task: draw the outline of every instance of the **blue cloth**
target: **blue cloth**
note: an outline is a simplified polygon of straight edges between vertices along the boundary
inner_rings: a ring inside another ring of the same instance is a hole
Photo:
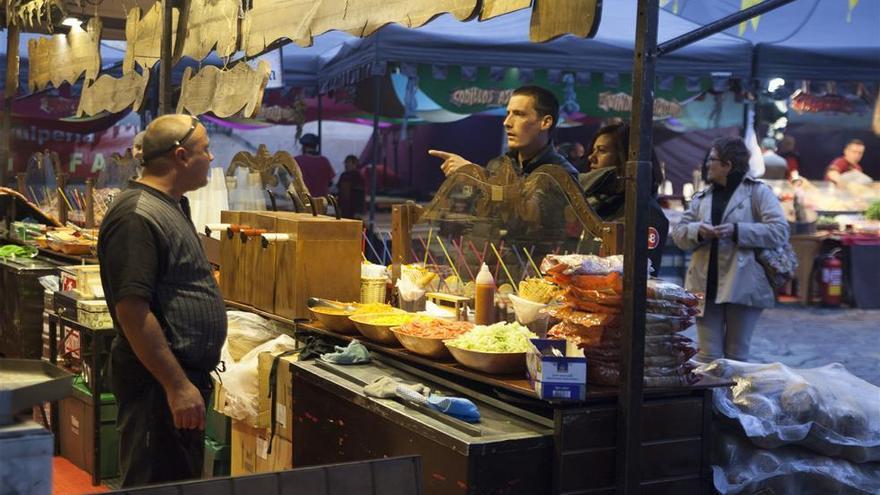
[[[354,364],[360,364],[370,362],[370,352],[358,341],[354,339],[345,347],[335,346],[336,352],[323,354],[321,355],[320,359],[326,362],[345,365]]]
[[[480,414],[476,405],[468,399],[442,396],[433,394],[427,398],[427,405],[433,409],[458,419],[471,423],[476,423],[480,421]]]

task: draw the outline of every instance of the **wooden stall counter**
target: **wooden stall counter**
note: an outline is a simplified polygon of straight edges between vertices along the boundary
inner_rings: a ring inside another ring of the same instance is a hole
[[[313,335],[344,343],[356,337],[372,352],[376,361],[417,378],[421,382],[434,384],[480,403],[505,411],[520,420],[552,427],[553,452],[548,451],[550,471],[537,485],[533,483],[510,487],[509,493],[614,493],[617,431],[617,388],[589,386],[586,401],[553,403],[538,399],[525,377],[490,375],[465,368],[455,362],[430,360],[399,347],[380,345],[352,335],[343,335],[328,330],[317,323],[296,322],[297,336]],[[730,386],[730,382],[705,376],[694,386],[671,388],[646,388],[642,416],[642,488],[656,494],[711,493],[712,488],[710,463],[712,399],[711,388]],[[424,460],[426,493],[472,493],[465,488],[446,490],[429,473],[440,472],[449,460],[432,452]],[[372,453],[386,456],[429,453],[412,447],[412,442],[383,442],[380,449]],[[338,462],[352,459],[350,452],[340,449],[336,458],[324,451],[319,458],[311,459],[307,452],[302,451],[296,463]],[[353,414],[362,424],[386,423],[376,418],[376,411],[347,404],[337,406]],[[322,401],[338,401],[337,395],[322,393],[310,377],[300,374],[299,382],[294,377],[294,393],[299,386],[311,393],[321,394]],[[347,442],[370,443],[371,433],[347,431]],[[311,442],[334,440],[310,435],[314,431],[304,433]],[[483,477],[481,482],[496,486],[492,479]],[[406,438],[410,434],[390,428]],[[510,476],[503,469],[496,476]],[[309,404],[322,402],[313,398]]]

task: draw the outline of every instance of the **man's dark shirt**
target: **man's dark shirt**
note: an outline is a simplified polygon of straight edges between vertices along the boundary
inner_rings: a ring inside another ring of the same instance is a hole
[[[134,355],[116,317],[115,304],[127,296],[135,296],[146,300],[161,326],[172,352],[186,372],[208,372],[216,367],[226,335],[227,323],[224,302],[194,227],[179,203],[162,192],[138,182],[132,182],[129,188],[120,193],[101,224],[98,247],[102,284],[117,333],[113,349],[130,357]]]
[[[576,168],[562,155],[557,152],[553,143],[551,141],[547,146],[540,151],[536,156],[524,163],[520,163],[517,151],[512,150],[505,154],[490,160],[486,167],[490,176],[494,173],[506,162],[511,164],[518,175],[527,175],[531,173],[540,166],[548,164],[561,166],[576,182],[578,172]]]

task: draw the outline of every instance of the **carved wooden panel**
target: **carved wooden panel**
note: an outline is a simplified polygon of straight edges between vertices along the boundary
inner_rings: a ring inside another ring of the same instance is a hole
[[[531,18],[530,37],[531,42],[545,42],[566,34],[571,34],[581,37],[593,37],[598,28],[601,11],[600,0],[536,0]]]
[[[161,2],[157,2],[144,15],[138,6],[129,11],[126,21],[126,51],[123,63],[123,73],[128,73],[134,70],[135,62],[147,69],[151,68],[160,60],[163,20],[163,10]],[[178,12],[175,8],[173,12],[172,27],[172,46],[174,46],[178,19]]]
[[[474,0],[430,0],[426,1],[402,0],[361,0],[329,1],[322,2],[312,26],[313,36],[335,29],[343,30],[357,36],[368,36],[387,23],[397,23],[409,27],[421,26],[439,14],[450,13],[460,20],[470,18],[478,3]]]
[[[357,36],[367,36],[386,24],[395,22],[408,27],[419,27],[441,13],[450,13],[461,21],[473,15],[477,5],[477,0],[434,0],[428,1],[402,0],[253,0],[253,8],[246,13],[242,26],[243,49],[250,55],[259,53],[277,39],[287,38],[302,46],[311,45],[311,37],[332,30],[343,30]],[[284,24],[278,19],[285,19]]]
[[[6,21],[8,25],[14,25],[29,31],[47,29],[51,34],[54,23],[64,18],[65,10],[61,0],[6,0]]]
[[[107,75],[100,76],[92,85],[84,85],[77,113],[81,117],[85,115],[93,116],[105,111],[116,113],[124,110],[130,106],[136,111],[140,109],[143,103],[146,88],[149,81],[149,71],[144,71],[143,75],[139,74],[134,70],[117,79]]]
[[[183,41],[176,46],[174,60],[175,64],[184,56],[199,60],[204,59],[216,45],[217,55],[224,57],[230,56],[236,51],[238,38],[238,17],[241,4],[241,0],[188,0],[185,5],[179,25],[184,32],[180,33]]]
[[[264,90],[268,82],[270,67],[267,61],[261,61],[256,71],[243,62],[228,70],[223,70],[213,66],[205,66],[194,75],[192,67],[188,67],[184,72],[177,112],[198,115],[210,112],[221,118],[232,116],[241,112],[243,117],[248,118],[258,112],[261,103]]]
[[[242,21],[241,38],[241,48],[250,56],[261,52],[274,41],[284,38],[289,39],[302,46],[309,46],[311,42],[311,24],[323,0],[253,0],[251,11],[247,11]]]
[[[65,82],[74,84],[84,72],[87,80],[93,80],[100,71],[101,60],[99,47],[101,27],[100,19],[95,17],[90,20],[85,31],[79,27],[72,27],[69,34],[29,39],[28,46],[29,67],[28,86],[30,92],[46,88],[50,82],[56,87]]]
[[[484,20],[488,19],[519,10],[527,8],[531,6],[532,0],[483,0],[483,5],[479,20]]]
[[[244,151],[235,154],[225,174],[229,177],[235,177],[237,168],[247,168],[250,173],[260,172],[263,188],[276,188],[279,184],[279,176],[284,175],[288,184],[286,192],[294,204],[294,211],[303,211],[311,205],[307,200],[309,196],[309,191],[303,179],[301,170],[295,159],[287,151],[279,150],[271,156],[265,144],[260,144],[255,154]]]

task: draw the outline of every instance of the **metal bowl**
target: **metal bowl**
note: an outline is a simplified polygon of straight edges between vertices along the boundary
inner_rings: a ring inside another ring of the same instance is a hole
[[[357,331],[353,323],[350,319],[351,313],[340,313],[330,308],[317,306],[309,309],[314,319],[318,320],[326,329],[340,333],[347,334],[356,334]]]
[[[409,335],[400,331],[398,326],[390,329],[403,347],[416,354],[436,359],[448,359],[452,357],[441,338],[429,338]]]
[[[349,318],[354,324],[358,331],[365,337],[370,340],[383,344],[396,346],[400,342],[390,328],[399,326],[399,324],[387,325],[380,325],[372,324],[371,320],[379,316],[384,316],[384,314],[370,314],[368,315],[356,315]]]
[[[520,374],[524,374],[526,369],[526,352],[516,353],[500,353],[482,352],[464,349],[456,347],[445,342],[447,348],[457,362],[466,367],[490,374],[503,374],[507,375]]]

